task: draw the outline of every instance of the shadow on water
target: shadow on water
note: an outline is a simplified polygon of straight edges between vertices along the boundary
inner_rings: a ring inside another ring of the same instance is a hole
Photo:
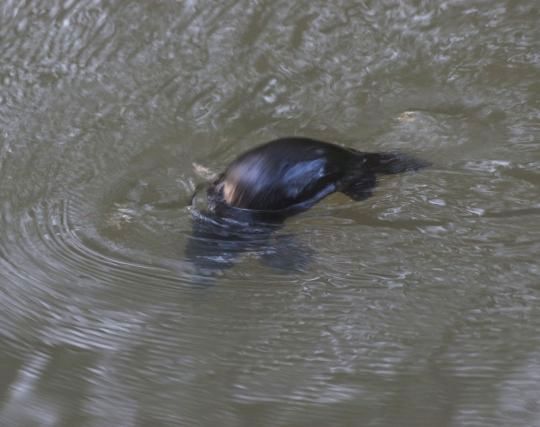
[[[294,235],[277,233],[282,227],[282,223],[241,221],[220,217],[208,212],[194,211],[192,221],[192,233],[188,238],[185,251],[186,260],[194,266],[198,275],[205,276],[215,276],[232,267],[246,257],[256,258],[263,264],[279,272],[292,272],[305,269],[309,264],[313,255],[313,251],[301,242]]]

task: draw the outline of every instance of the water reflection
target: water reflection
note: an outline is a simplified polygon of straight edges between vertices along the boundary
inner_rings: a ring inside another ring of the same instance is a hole
[[[192,227],[192,234],[187,239],[185,254],[186,260],[192,263],[196,270],[196,276],[216,275],[233,266],[247,256],[258,259],[261,263],[278,271],[289,272],[303,270],[308,266],[313,254],[312,250],[295,236],[291,234],[277,234],[284,224],[280,221],[266,221],[254,218],[247,210],[242,217],[234,219],[217,215],[208,210],[202,211],[193,210]]]

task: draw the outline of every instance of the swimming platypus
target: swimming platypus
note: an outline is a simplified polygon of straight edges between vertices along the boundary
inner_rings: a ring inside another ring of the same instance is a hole
[[[380,153],[368,153],[313,139],[297,137],[290,137],[273,140],[247,151],[234,160],[210,187],[207,192],[211,208],[218,216],[232,217],[240,215],[244,218],[248,215],[255,218],[281,221],[287,217],[305,210],[333,192],[342,192],[354,200],[363,200],[370,196],[376,184],[376,174],[392,174],[419,169],[428,163],[404,154],[392,152]]]
[[[200,215],[194,216],[192,234],[187,243],[186,256],[197,268],[201,275],[203,271],[212,272],[221,271],[232,266],[241,253],[261,253],[261,259],[269,259],[268,254],[275,252],[280,263],[287,260],[287,269],[306,263],[308,251],[289,240],[284,245],[282,240],[271,239],[273,235],[282,225],[286,218],[306,210],[331,193],[341,192],[355,200],[363,200],[371,196],[378,174],[395,174],[428,166],[426,162],[404,154],[392,152],[378,153],[368,153],[326,142],[307,138],[289,137],[271,141],[245,152],[230,164],[207,189],[208,206]]]

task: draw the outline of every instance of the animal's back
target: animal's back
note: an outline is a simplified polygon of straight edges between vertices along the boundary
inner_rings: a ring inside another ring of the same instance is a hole
[[[354,156],[349,150],[332,144],[305,138],[286,138],[269,142],[245,153],[239,157],[228,167],[223,176],[223,195],[226,203],[240,208],[262,210],[271,210],[282,209],[314,199],[318,200],[337,189],[336,183],[343,177]]]
[[[398,153],[365,153],[326,142],[305,138],[283,138],[268,142],[241,155],[233,162],[213,185],[209,193],[229,207],[261,211],[279,211],[283,210],[300,211],[308,208],[332,192],[341,191],[356,200],[362,200],[370,196],[376,181],[376,174],[392,174],[420,168],[428,164],[409,156]]]

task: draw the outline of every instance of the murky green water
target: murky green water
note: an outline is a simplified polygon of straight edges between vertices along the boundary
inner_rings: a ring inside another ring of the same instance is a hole
[[[540,426],[540,9],[536,1],[236,1],[3,1],[0,12],[0,426]],[[264,248],[245,253],[237,263],[213,278],[201,277],[185,258],[185,246],[191,234],[190,196],[203,179],[198,170],[218,171],[247,147],[284,135],[304,135],[371,151],[399,149],[433,162],[433,167],[419,173],[382,178],[374,197],[357,204],[337,194],[288,222]]]

